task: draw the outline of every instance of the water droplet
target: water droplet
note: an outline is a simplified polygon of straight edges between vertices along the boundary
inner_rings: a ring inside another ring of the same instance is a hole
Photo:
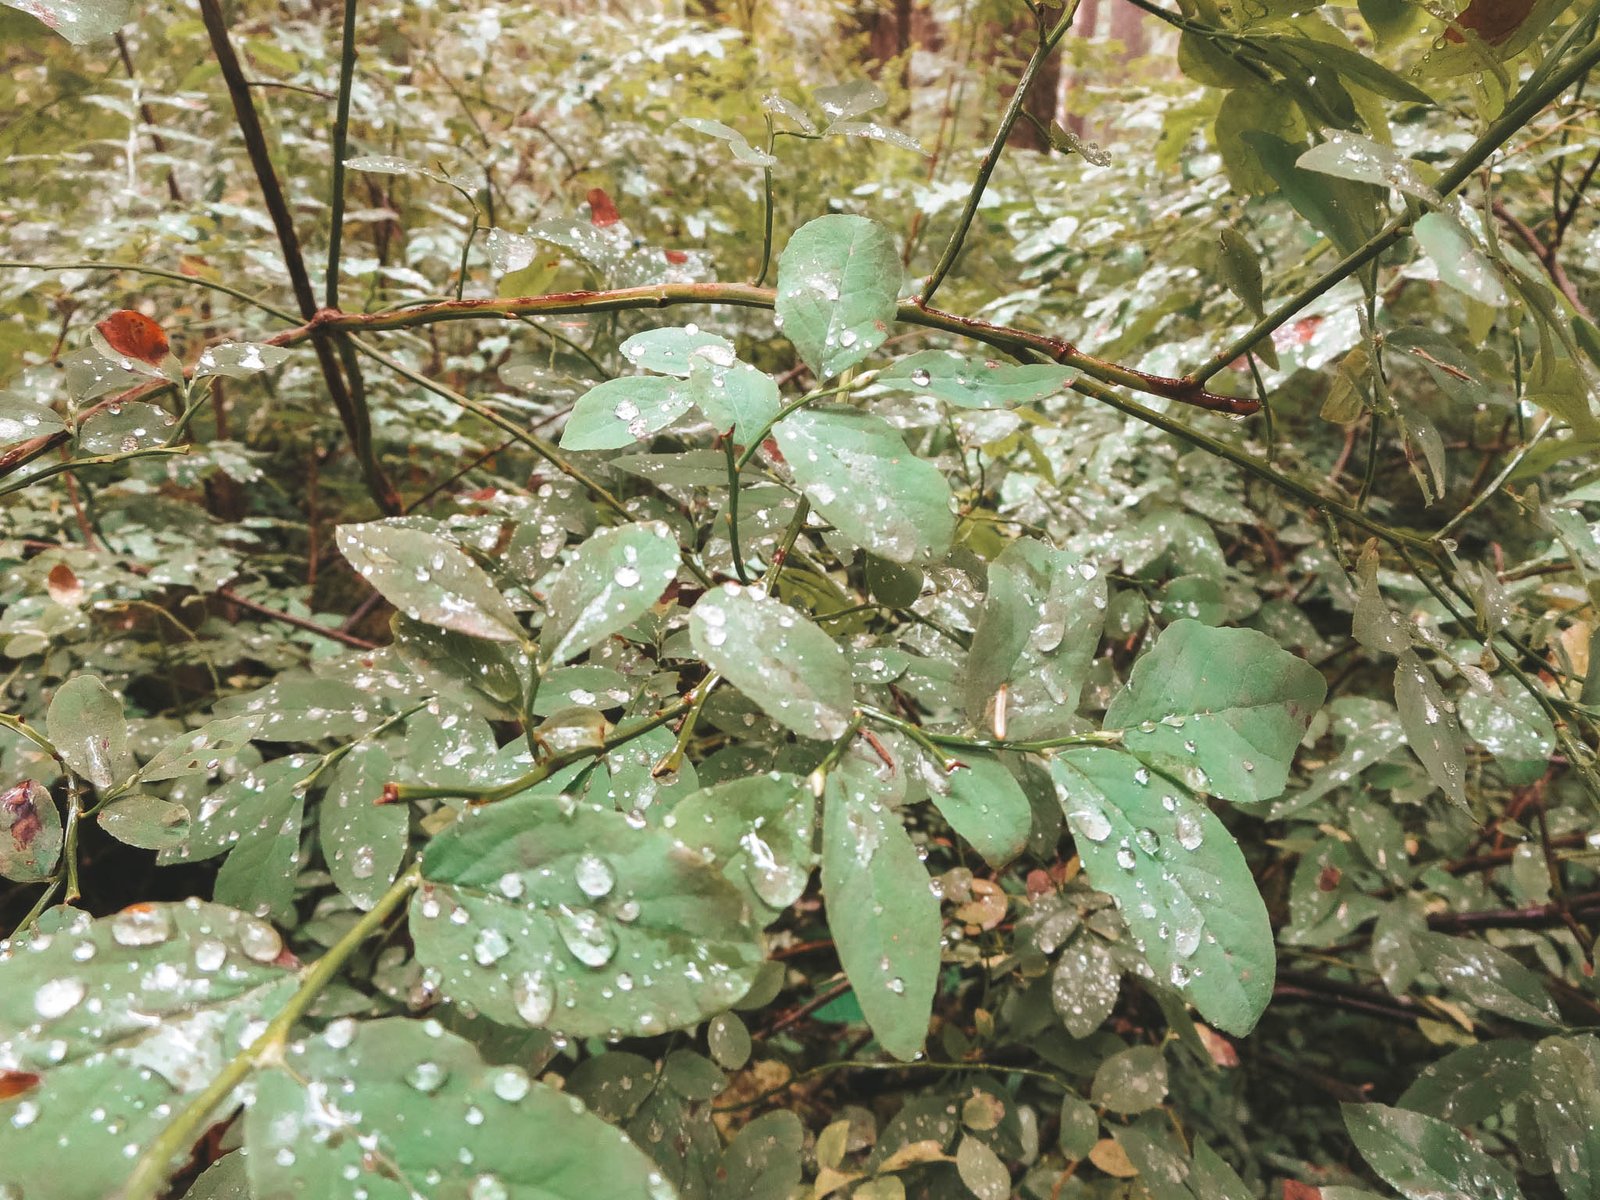
[[[495,1077],[492,1085],[494,1093],[502,1100],[513,1103],[519,1101],[527,1095],[531,1087],[528,1076],[520,1067],[509,1066],[502,1069]]]
[[[575,909],[564,905],[558,910],[557,921],[558,929],[567,948],[580,962],[592,967],[601,967],[611,960],[616,950],[616,939],[608,924],[594,911],[582,908]]]
[[[1101,813],[1095,810],[1081,810],[1068,814],[1074,830],[1089,840],[1097,843],[1102,842],[1111,835],[1112,829],[1110,821]]]
[[[34,1009],[40,1016],[49,1019],[60,1017],[73,1009],[84,999],[86,988],[81,980],[70,977],[61,977],[45,981],[34,994]]]
[[[407,1083],[418,1091],[429,1095],[442,1087],[448,1077],[448,1071],[439,1064],[431,1061],[423,1061],[415,1064],[406,1072],[405,1077]]]
[[[491,966],[510,952],[510,942],[500,930],[490,927],[482,930],[474,940],[473,955],[476,962],[483,966]]]
[[[1198,818],[1190,813],[1182,813],[1177,820],[1177,835],[1180,846],[1189,851],[1196,850],[1203,842],[1203,828]]]
[[[530,1026],[541,1027],[547,1022],[553,1011],[556,997],[553,985],[543,970],[535,970],[522,973],[513,984],[513,1002],[519,1016]]]
[[[222,942],[212,939],[204,939],[196,945],[194,955],[195,964],[200,971],[212,972],[221,968],[227,959],[227,948]]]
[[[163,943],[170,935],[170,922],[164,909],[150,906],[138,905],[119,912],[113,919],[111,927],[113,939],[123,946],[145,946]]]
[[[574,871],[574,878],[581,891],[592,898],[600,898],[610,893],[616,882],[615,873],[605,859],[596,854],[586,853],[580,857]]]
[[[913,370],[910,376],[911,381],[916,385],[920,387],[926,387],[930,385],[932,378],[931,374],[927,369],[919,367]]]

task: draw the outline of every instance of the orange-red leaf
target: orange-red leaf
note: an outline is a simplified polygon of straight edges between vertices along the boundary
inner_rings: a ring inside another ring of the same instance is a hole
[[[1490,45],[1498,45],[1506,41],[1519,29],[1534,7],[1536,0],[1473,0],[1456,18],[1457,25],[1476,34]],[[1453,26],[1446,30],[1446,39],[1459,44],[1465,40],[1457,28]]]
[[[41,1080],[40,1076],[34,1073],[14,1070],[0,1070],[0,1100],[7,1100],[26,1093],[37,1087]]]
[[[114,352],[153,366],[160,366],[170,352],[170,345],[166,333],[157,322],[134,310],[119,310],[97,324],[96,328]]]
[[[587,196],[591,209],[591,222],[596,227],[606,227],[621,221],[620,213],[606,191],[597,187],[589,190]]]

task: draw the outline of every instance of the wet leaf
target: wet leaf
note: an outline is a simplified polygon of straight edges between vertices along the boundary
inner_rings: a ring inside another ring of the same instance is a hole
[[[1231,228],[1224,228],[1219,235],[1220,247],[1219,262],[1225,282],[1239,300],[1258,317],[1266,315],[1263,300],[1263,278],[1258,256],[1255,249],[1244,235]]]
[[[560,441],[561,448],[571,450],[600,450],[626,447],[664,429],[688,412],[693,402],[691,394],[677,380],[659,376],[628,376],[602,382],[585,393],[573,406]]]
[[[788,466],[814,507],[856,545],[882,558],[899,563],[922,562],[945,555],[955,531],[951,489],[942,471],[909,451],[899,432],[878,416],[850,409],[807,409],[792,413],[776,426],[773,434]]]
[[[651,1162],[634,1144],[569,1096],[529,1078],[520,1065],[485,1065],[469,1043],[434,1022],[396,1018],[360,1023],[344,1018],[317,1035],[290,1044],[279,1063],[261,1072],[244,1127],[252,1191],[262,1197],[297,1194],[333,1197],[370,1189],[373,1194],[394,1194],[397,1179],[422,1182],[431,1194],[486,1200],[584,1200],[602,1196],[630,1200],[667,1200],[671,1193]]]
[[[566,662],[636,622],[652,608],[675,577],[680,562],[678,544],[663,524],[639,523],[600,530],[578,547],[565,567],[546,586],[547,613],[539,644],[540,661],[557,664]]]
[[[1033,404],[1059,393],[1077,377],[1075,369],[1049,364],[1016,365],[989,359],[971,359],[947,350],[924,350],[897,360],[878,374],[876,384],[917,395],[926,395],[963,409],[1003,408]]]
[[[68,680],[57,689],[47,712],[47,734],[68,767],[97,787],[107,788],[133,774],[134,762],[128,746],[126,723],[121,700],[107,689],[97,677],[81,675]]]
[[[393,522],[373,522],[357,525],[340,525],[335,535],[341,553],[370,585],[409,617],[468,635],[502,641],[520,641],[524,634],[516,615],[489,577],[464,550],[449,540],[421,529]]]
[[[195,379],[213,376],[221,376],[234,379],[244,379],[279,365],[291,357],[292,351],[281,347],[254,343],[226,343],[205,349],[196,362],[193,373]]]
[[[407,847],[410,817],[405,804],[381,804],[385,786],[395,775],[389,755],[381,746],[366,744],[353,747],[331,771],[319,809],[319,835],[324,859],[336,886],[359,909],[368,911],[396,877]]]
[[[95,818],[106,832],[123,843],[150,850],[164,850],[180,845],[187,835],[190,822],[190,814],[184,806],[150,795],[134,795],[119,799],[100,811]]]
[[[828,380],[864,359],[882,344],[896,315],[902,268],[892,237],[883,226],[859,216],[829,215],[810,221],[793,235],[779,259],[775,314],[783,330],[820,380]]]
[[[1495,307],[1503,307],[1511,301],[1498,269],[1457,221],[1443,212],[1429,212],[1420,217],[1413,226],[1413,236],[1434,263],[1442,282],[1474,300]]]
[[[1003,1161],[986,1143],[972,1136],[964,1136],[956,1150],[956,1165],[960,1178],[970,1192],[980,1200],[1003,1200],[1011,1194],[1011,1176]]]
[[[909,1060],[922,1051],[930,1017],[940,957],[941,917],[926,871],[889,798],[889,793],[871,766],[850,758],[826,780],[823,823],[822,889],[839,958],[868,1023],[883,1048],[898,1059]]]
[[[652,1035],[688,1027],[730,1006],[750,987],[762,957],[760,930],[737,891],[712,864],[668,831],[637,827],[613,808],[551,795],[530,794],[472,810],[428,844],[423,859],[424,886],[412,901],[410,925],[419,960],[439,977],[443,994],[472,1007],[496,1022],[580,1036]]]
[[[1465,749],[1459,723],[1453,708],[1431,671],[1414,652],[1407,650],[1399,655],[1394,678],[1396,705],[1408,745],[1427,769],[1429,776],[1451,801],[1465,809],[1468,805],[1465,789]]]
[[[1551,1169],[1567,1200],[1593,1200],[1600,1195],[1600,1045],[1592,1034],[1574,1037],[1545,1039],[1532,1052],[1533,1107]]]
[[[1090,884],[1112,896],[1158,978],[1180,990],[1207,1022],[1241,1037],[1252,1028],[1271,998],[1276,963],[1271,925],[1247,863],[1237,844],[1210,810],[1183,789],[1153,774],[1136,759],[1122,751],[1088,748],[1065,751],[1051,760],[1051,771]]]
[[[1083,1038],[1090,1036],[1110,1017],[1119,995],[1122,973],[1105,942],[1087,931],[1074,938],[1061,953],[1051,974],[1051,1002],[1066,1029],[1074,1037]]]
[[[128,19],[131,6],[130,0],[2,0],[6,5],[34,17],[74,45],[82,45],[112,36]]]
[[[992,867],[999,869],[1014,859],[1024,850],[1032,827],[1032,811],[1027,796],[1008,769],[993,755],[975,751],[963,751],[961,761],[966,764],[947,773],[930,764],[924,773],[931,801],[952,828],[970,843]]]
[[[1126,688],[1114,698],[1104,718],[1106,728],[1123,730],[1123,745],[1155,770],[1167,772],[1199,789],[1242,804],[1270,800],[1284,790],[1296,747],[1325,696],[1326,684],[1318,671],[1259,631],[1210,627],[1190,619],[1180,619],[1163,630],[1154,647],[1136,662]]]
[[[1521,1193],[1509,1171],[1478,1148],[1454,1127],[1427,1116],[1377,1104],[1344,1104],[1343,1109],[1346,1128],[1371,1169],[1410,1200],[1520,1200]]]
[[[63,826],[55,801],[48,790],[33,780],[22,780],[0,794],[0,877],[20,883],[38,882],[52,877],[60,857],[63,843]]]
[[[265,923],[219,905],[193,900],[178,904],[140,904],[100,919],[63,909],[56,928],[14,938],[0,953],[0,1062],[37,1075],[40,1083],[25,1096],[6,1102],[7,1119],[0,1121],[0,1149],[9,1179],[56,1179],[50,1193],[64,1200],[94,1200],[118,1192],[136,1155],[148,1145],[177,1108],[195,1097],[255,1033],[254,1024],[276,1013],[295,988],[299,976],[288,965],[278,933]],[[64,1156],[74,1164],[70,1173],[60,1171]]]
[[[817,859],[812,849],[815,830],[815,797],[801,778],[774,772],[729,781],[692,793],[680,800],[666,819],[666,825],[685,845],[697,850],[706,861],[721,866],[723,874],[743,892],[769,924],[803,895]]]
[[[1470,1001],[1477,1008],[1541,1027],[1560,1026],[1560,1014],[1537,975],[1506,952],[1472,938],[1428,933],[1415,935],[1411,940],[1422,969],[1433,975],[1443,988]]]
[[[760,591],[729,584],[704,596],[691,612],[690,631],[696,653],[774,719],[803,736],[823,740],[835,740],[845,732],[854,706],[854,689],[849,662],[837,643],[802,614]]]
[[[680,118],[679,124],[711,137],[727,142],[735,160],[746,165],[769,167],[776,165],[778,160],[771,154],[752,147],[744,135],[722,122],[705,118]]]

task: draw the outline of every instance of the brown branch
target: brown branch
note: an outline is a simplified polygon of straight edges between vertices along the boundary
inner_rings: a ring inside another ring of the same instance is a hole
[[[310,323],[318,309],[291,214],[275,170],[249,85],[229,36],[219,0],[200,0],[201,13],[218,65],[229,92],[243,140],[280,245],[281,252],[301,317]],[[403,506],[397,493],[371,452],[370,424],[367,414],[354,378],[348,388],[340,369],[332,338],[317,330],[311,338],[327,389],[351,443],[374,501],[387,516],[399,513]],[[346,370],[354,370],[353,354],[347,357]]]
[[[1538,234],[1508,210],[1499,199],[1492,202],[1492,210],[1497,218],[1530,249],[1549,275],[1552,281],[1579,314],[1589,319],[1591,314],[1583,303],[1575,286],[1567,275],[1559,259],[1556,243],[1548,245],[1539,238]]]
[[[1517,908],[1431,914],[1427,921],[1429,928],[1441,932],[1465,932],[1482,929],[1499,928],[1537,929],[1564,926],[1576,915],[1600,916],[1600,892],[1588,892],[1567,897],[1566,901]]]
[[[157,124],[153,110],[147,102],[140,101],[139,112],[142,120],[149,129],[149,136],[154,149],[161,154],[167,154],[165,142],[157,130]],[[113,36],[121,61],[129,78],[136,81],[137,77],[128,43],[119,29]],[[182,204],[184,199],[173,168],[169,163],[166,173],[166,183],[170,199],[175,203]]]
[[[1555,230],[1551,240],[1552,246],[1559,247],[1584,198],[1585,192],[1600,167],[1600,152],[1597,152],[1584,171],[1572,193],[1565,210],[1557,215],[1555,223]]]

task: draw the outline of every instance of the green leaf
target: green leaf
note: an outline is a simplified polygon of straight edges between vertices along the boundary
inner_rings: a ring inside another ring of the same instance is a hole
[[[99,788],[106,788],[132,775],[135,764],[128,746],[127,731],[122,702],[95,676],[81,675],[68,680],[57,689],[48,709],[46,721],[47,734],[68,767]]]
[[[866,358],[884,341],[896,313],[903,268],[892,237],[885,227],[860,216],[830,215],[811,220],[793,235],[779,259],[775,308],[778,323],[820,381],[829,379]]]
[[[94,921],[78,910],[54,909],[32,933],[11,940],[0,955],[0,1057],[12,1083],[38,1082],[4,1103],[6,1118],[0,1121],[0,1156],[6,1179],[41,1183],[40,1192],[59,1200],[97,1200],[119,1192],[137,1152],[149,1144],[175,1111],[196,1096],[255,1033],[256,1024],[279,1011],[300,978],[278,935],[268,924],[218,905],[193,901],[139,905]]]
[[[1078,935],[1061,953],[1051,974],[1051,1003],[1067,1031],[1075,1038],[1088,1038],[1110,1017],[1119,996],[1122,972],[1106,943],[1094,934],[1085,932]]]
[[[0,794],[0,877],[19,883],[40,882],[51,877],[59,861],[63,844],[63,828],[56,802],[47,789],[34,780],[22,780]]]
[[[1224,228],[1219,234],[1220,250],[1218,258],[1223,277],[1229,288],[1246,307],[1259,318],[1265,315],[1262,272],[1256,250],[1245,236],[1233,228]]]
[[[1047,737],[1076,731],[1079,698],[1103,630],[1107,600],[1107,585],[1099,569],[1070,552],[1056,550],[1035,539],[1025,538],[1009,544],[988,569],[988,589],[967,660],[963,703],[973,725],[993,727],[1002,685],[1006,690],[1007,736],[1014,738]]]
[[[1015,365],[988,359],[970,359],[950,351],[924,350],[897,360],[878,374],[876,383],[894,390],[932,397],[963,409],[1005,408],[1036,403],[1060,392],[1078,376],[1074,369],[1050,364]]]
[[[1027,797],[1013,775],[996,756],[980,751],[964,751],[961,756],[962,765],[947,773],[932,765],[924,771],[931,801],[954,830],[969,842],[990,866],[998,870],[1016,858],[1026,846],[1032,826],[1032,811]]]
[[[577,548],[568,564],[546,585],[547,614],[539,644],[540,661],[555,664],[565,663],[646,615],[676,576],[680,560],[678,544],[664,525],[658,522],[631,524],[597,531]]]
[[[690,376],[685,386],[687,393],[714,428],[720,432],[732,430],[734,444],[747,446],[767,428],[782,408],[778,384],[764,372],[712,349],[704,349],[692,355]]]
[[[878,416],[850,409],[806,409],[791,413],[773,429],[777,444],[794,477],[814,507],[856,545],[880,557],[900,564],[940,558],[948,551],[955,529],[951,490],[943,471],[909,451],[899,432]]]
[[[923,1051],[938,974],[942,928],[939,903],[931,889],[928,875],[896,809],[889,804],[889,792],[871,765],[849,757],[827,777],[824,796],[822,890],[839,959],[869,1026],[887,1053],[906,1061]]]
[[[128,20],[131,6],[130,0],[0,0],[7,6],[34,17],[74,45],[82,45],[111,36]]]
[[[1167,1089],[1167,1068],[1161,1049],[1151,1046],[1135,1046],[1113,1055],[1101,1063],[1094,1076],[1090,1099],[1093,1104],[1100,1105],[1115,1113],[1128,1115],[1146,1111],[1159,1105],[1165,1097]]]
[[[97,821],[106,832],[123,843],[150,850],[164,850],[180,845],[187,835],[190,822],[190,813],[184,806],[150,795],[133,795],[116,800],[98,813]]]
[[[1443,988],[1461,996],[1480,1009],[1543,1027],[1558,1027],[1561,1023],[1560,1013],[1538,976],[1507,953],[1476,939],[1427,933],[1414,935],[1411,941],[1422,969],[1433,975]]]
[[[1129,754],[1108,749],[1086,748],[1059,753],[1051,762],[1052,777],[1091,885],[1111,895],[1158,977],[1178,987],[1206,1020],[1227,1032],[1242,1036],[1252,1028],[1270,1000],[1275,974],[1275,953],[1270,922],[1247,863],[1235,841],[1211,811],[1183,789],[1155,777]]]
[[[47,406],[28,397],[0,396],[0,445],[49,436],[65,428],[60,416]]]
[[[208,348],[202,352],[193,369],[193,379],[219,376],[234,379],[245,379],[280,365],[292,356],[292,351],[286,348],[266,344],[246,343],[226,343]]]
[[[1302,153],[1296,162],[1298,168],[1341,178],[1394,188],[1434,206],[1442,206],[1444,202],[1436,191],[1423,177],[1416,162],[1393,148],[1352,133],[1333,130],[1327,140]]]
[[[524,635],[516,615],[489,577],[464,550],[451,541],[426,531],[394,522],[383,521],[338,526],[335,541],[342,554],[371,586],[410,618],[469,635],[500,641],[521,641]]]
[[[1377,1104],[1343,1104],[1345,1125],[1362,1156],[1378,1175],[1411,1200],[1520,1200],[1521,1194],[1510,1171],[1482,1151],[1454,1127],[1427,1116]]]
[[[428,844],[423,859],[424,885],[412,901],[410,925],[419,960],[439,978],[443,992],[497,1022],[581,1036],[651,1035],[690,1026],[734,1004],[751,985],[762,956],[760,929],[737,891],[723,876],[720,863],[709,863],[666,830],[634,828],[622,811],[566,797],[527,794],[472,810]]]
[[[300,863],[300,832],[304,803],[303,784],[318,760],[298,755],[272,761],[243,775],[204,798],[183,842],[160,855],[158,863],[204,860],[228,852],[228,858],[219,872],[214,895],[220,901],[259,914],[290,918],[293,914],[294,883]]]
[[[319,834],[324,858],[335,885],[359,910],[370,910],[396,877],[407,847],[410,817],[405,804],[381,802],[385,784],[395,777],[389,754],[377,745],[356,745],[338,763],[331,774],[319,809],[320,821]]]
[[[1591,1034],[1576,1037],[1546,1039],[1533,1048],[1531,1101],[1552,1171],[1567,1200],[1595,1200],[1600,1197],[1600,1045]]]
[[[1271,178],[1300,215],[1331,240],[1342,255],[1351,253],[1378,229],[1383,192],[1372,185],[1345,180],[1332,180],[1327,176],[1303,170],[1295,165],[1304,144],[1295,144],[1260,129],[1247,129],[1240,136],[1254,153],[1260,166]]]
[[[1407,650],[1399,654],[1394,678],[1396,705],[1408,745],[1423,764],[1432,780],[1452,802],[1464,809],[1469,808],[1465,788],[1465,749],[1458,719],[1431,671],[1413,651]]]
[[[790,1200],[801,1181],[805,1129],[798,1117],[785,1109],[762,1115],[741,1128],[725,1151],[718,1173],[719,1181],[713,1193],[714,1200]]]
[[[470,1197],[474,1200],[589,1200],[592,1196],[632,1200],[669,1200],[671,1193],[649,1159],[631,1141],[565,1094],[535,1081],[518,1065],[486,1066],[468,1041],[444,1030],[437,1022],[394,1018],[358,1024],[345,1017],[319,1034],[290,1044],[279,1059],[260,1072],[244,1124],[251,1188],[257,1196],[343,1196],[370,1189],[373,1195],[400,1195],[396,1180],[425,1182],[427,1195]]]
[[[812,848],[815,830],[816,800],[810,789],[796,776],[772,772],[726,782],[691,794],[678,802],[664,822],[686,845],[698,851],[706,861],[722,865],[722,874],[745,893],[756,911],[765,913],[767,925],[803,895],[817,860]]]
[[[1397,1106],[1427,1114],[1459,1126],[1478,1124],[1525,1094],[1530,1086],[1531,1043],[1520,1038],[1502,1038],[1461,1047],[1429,1065],[1402,1095]]]
[[[1012,1194],[1012,1181],[1010,1173],[1003,1161],[985,1142],[971,1135],[963,1136],[956,1152],[956,1168],[963,1183],[978,1200],[1003,1200]]]
[[[562,449],[585,451],[623,448],[666,428],[686,413],[694,402],[690,393],[675,379],[658,376],[628,376],[602,382],[585,393],[573,406],[560,440]]]
[[[1424,213],[1413,225],[1413,236],[1435,265],[1441,281],[1472,299],[1494,307],[1505,307],[1511,300],[1498,270],[1458,221],[1442,212]]]
[[[1105,716],[1106,729],[1122,729],[1125,747],[1157,770],[1173,773],[1198,788],[1241,804],[1268,801],[1283,792],[1295,749],[1325,697],[1326,683],[1314,667],[1283,649],[1267,635],[1254,630],[1215,628],[1184,618],[1163,629],[1154,647],[1136,662],[1126,688],[1114,698]]]
[[[138,773],[139,780],[147,783],[169,780],[196,774],[211,774],[225,760],[246,746],[257,734],[266,717],[265,713],[252,713],[244,716],[218,718],[209,722],[197,730],[179,736],[162,748]]]
[[[728,584],[703,596],[691,612],[690,631],[695,652],[780,724],[805,737],[833,741],[844,734],[854,709],[854,690],[849,661],[836,642],[799,612],[758,590]]]
[[[1472,689],[1463,695],[1458,705],[1459,716],[1465,732],[1498,760],[1509,781],[1516,785],[1525,786],[1534,782],[1543,775],[1555,746],[1555,732],[1548,716],[1533,697],[1518,685],[1500,681],[1489,694]]]
[[[719,121],[705,118],[680,118],[679,124],[728,143],[736,161],[749,165],[767,167],[775,166],[778,160],[772,155],[751,146],[745,136],[735,129]]]

